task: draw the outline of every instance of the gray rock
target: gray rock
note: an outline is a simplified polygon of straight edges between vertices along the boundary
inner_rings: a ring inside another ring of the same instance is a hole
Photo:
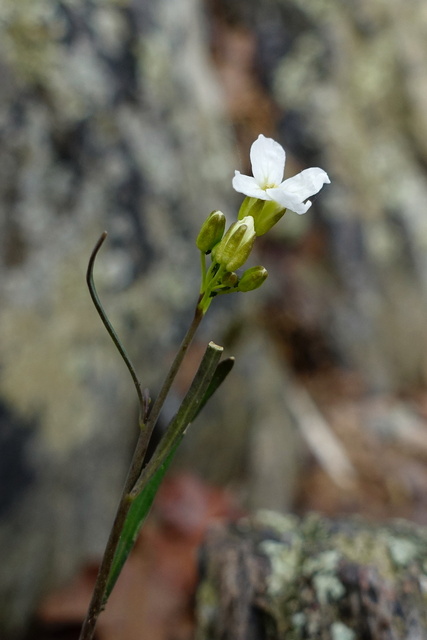
[[[322,638],[333,640],[365,637],[373,640],[425,638],[427,622],[425,611],[426,551],[425,529],[402,521],[394,521],[382,526],[376,526],[361,519],[330,520],[311,513],[302,519],[265,510],[228,526],[218,526],[210,531],[202,549],[201,576],[196,599],[196,638],[211,640],[236,640],[266,638],[270,640]]]

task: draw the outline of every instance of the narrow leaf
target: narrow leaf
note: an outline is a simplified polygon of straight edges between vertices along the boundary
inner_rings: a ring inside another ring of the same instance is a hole
[[[215,376],[219,360],[223,349],[212,343],[209,343],[201,363],[192,383],[176,415],[170,423],[153,456],[146,466],[128,497],[132,502],[126,518],[120,539],[109,574],[103,600],[105,605],[137,537],[143,523],[151,507],[158,489],[189,424],[198,412],[202,402],[205,398]],[[219,387],[220,381],[215,387]]]
[[[144,489],[134,498],[125,522],[120,539],[109,574],[104,597],[104,604],[106,603],[111,593],[125,563],[131,551],[142,526],[150,510],[158,489],[171,463],[175,453],[181,441],[179,440],[169,454],[165,462],[161,465],[150,479]]]
[[[216,368],[214,375],[204,396],[195,413],[192,417],[190,422],[193,422],[200,412],[204,407],[208,401],[222,384],[228,375],[231,371],[235,363],[235,357],[230,357],[221,361]]]

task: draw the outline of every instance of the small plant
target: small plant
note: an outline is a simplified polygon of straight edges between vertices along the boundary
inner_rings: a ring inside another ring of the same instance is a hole
[[[319,192],[323,185],[330,182],[327,173],[319,168],[311,168],[283,181],[285,162],[285,151],[278,142],[260,135],[252,145],[250,153],[253,176],[246,176],[237,171],[233,180],[234,189],[245,196],[236,219],[226,231],[226,217],[221,211],[213,211],[204,222],[196,239],[196,245],[200,252],[201,266],[201,285],[192,322],[179,348],[161,389],[153,404],[144,392],[134,367],[104,310],[97,294],[93,279],[94,261],[107,235],[103,232],[90,257],[87,272],[87,282],[93,302],[105,326],[131,375],[139,401],[139,437],[100,568],[88,612],[81,631],[80,640],[92,640],[98,617],[104,608],[150,509],[158,488],[188,427],[230,372],[234,363],[234,358],[221,359],[223,348],[210,341],[188,391],[150,459],[145,461],[148,445],[162,408],[190,344],[203,318],[216,296],[238,292],[248,292],[260,287],[268,276],[265,267],[255,266],[239,272],[248,259],[257,237],[264,234],[281,219],[287,209],[303,215],[312,204],[308,198]]]

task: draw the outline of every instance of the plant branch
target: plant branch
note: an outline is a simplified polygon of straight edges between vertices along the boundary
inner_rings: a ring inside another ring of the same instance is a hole
[[[107,236],[107,232],[105,230],[98,240],[91,254],[88,264],[86,275],[86,281],[91,297],[93,303],[107,331],[125,363],[130,373],[138,396],[140,411],[140,416],[142,416],[144,411],[145,401],[141,388],[141,384],[136,373],[136,371],[119,338],[107,316],[97,293],[93,278],[93,274],[94,264],[98,253]]]

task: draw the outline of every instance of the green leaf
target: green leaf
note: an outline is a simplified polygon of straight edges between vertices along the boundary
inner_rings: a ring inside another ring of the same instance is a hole
[[[235,357],[230,357],[221,361],[217,366],[215,372],[206,392],[194,415],[193,415],[190,422],[193,422],[200,412],[204,407],[208,401],[222,384],[228,375],[231,371],[235,363]]]
[[[102,603],[105,605],[111,593],[151,507],[158,489],[182,439],[186,429],[204,405],[228,374],[234,363],[227,360],[223,366],[219,368],[219,359],[223,349],[210,342],[201,363],[188,392],[184,398],[179,410],[169,425],[156,450],[131,491],[128,499],[132,501],[123,528],[108,577]]]
[[[109,575],[103,600],[105,604],[111,593],[125,563],[133,547],[140,530],[150,510],[158,489],[169,467],[183,436],[182,436],[171,451],[166,459],[150,479],[144,489],[134,499],[127,516],[125,522]]]

